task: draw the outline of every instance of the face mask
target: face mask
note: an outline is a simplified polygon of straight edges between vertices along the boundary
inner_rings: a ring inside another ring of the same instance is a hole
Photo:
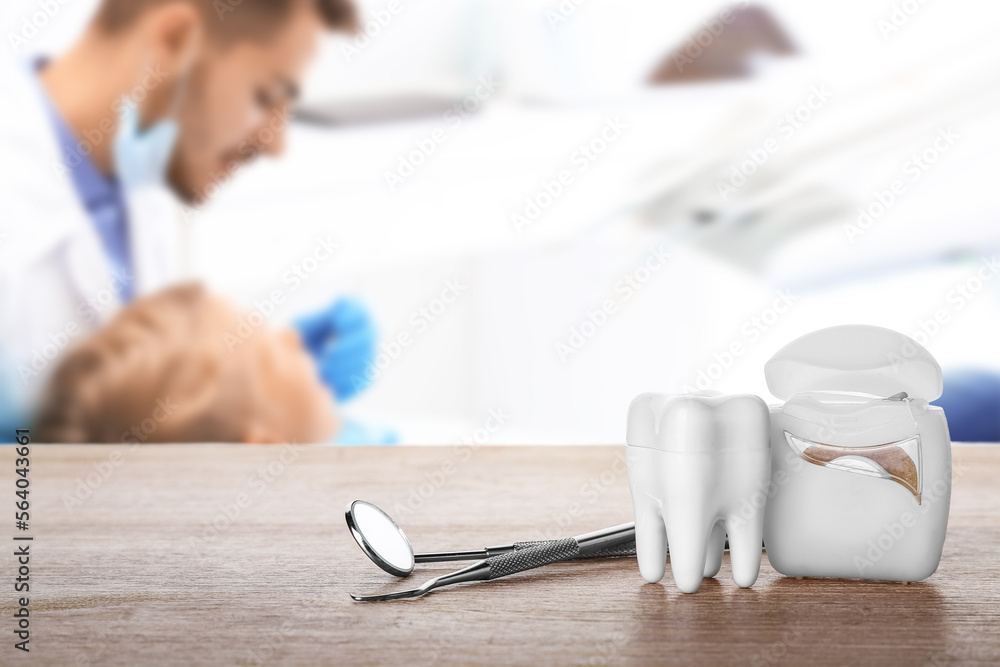
[[[112,148],[115,172],[120,183],[127,190],[147,186],[164,187],[166,183],[166,174],[179,132],[179,127],[175,117],[181,95],[186,87],[194,54],[192,50],[179,81],[167,118],[144,130],[140,129],[140,114],[137,104],[129,98],[123,99],[119,111],[118,125]]]
[[[125,189],[133,189],[145,186],[163,186],[166,181],[166,172],[178,135],[178,124],[173,118],[164,119],[143,132],[140,128],[139,111],[134,101],[125,99],[120,108],[118,126],[113,145],[113,156],[116,175]]]

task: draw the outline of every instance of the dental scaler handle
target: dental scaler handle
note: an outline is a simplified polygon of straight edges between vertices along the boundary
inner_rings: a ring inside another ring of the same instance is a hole
[[[518,550],[514,550],[476,562],[458,571],[432,579],[415,589],[389,594],[366,596],[350,595],[355,601],[381,601],[419,597],[435,589],[457,583],[492,580],[545,565],[578,557],[580,553],[580,545],[573,537],[560,540],[549,541],[537,546]]]
[[[634,540],[634,523],[627,523],[578,537],[577,539],[584,539],[590,536],[598,540],[605,539],[597,547],[585,549],[577,558],[627,557],[636,555]],[[473,560],[487,558],[515,551],[534,547],[559,541],[559,540],[516,542],[512,544],[488,547],[482,550],[469,551],[415,554],[415,562],[419,563]]]
[[[570,538],[545,542],[539,545],[515,550],[506,554],[489,558],[485,561],[490,564],[491,572],[490,580],[555,562],[579,558],[594,557],[598,554],[630,544],[634,550],[635,524],[631,522]]]

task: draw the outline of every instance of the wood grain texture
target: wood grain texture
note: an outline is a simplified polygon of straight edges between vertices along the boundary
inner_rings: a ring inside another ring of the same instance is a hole
[[[732,583],[727,557],[720,574],[692,595],[679,594],[668,575],[659,585],[644,584],[633,559],[558,564],[493,582],[459,585],[414,601],[356,604],[347,594],[398,591],[462,564],[423,565],[407,580],[397,580],[371,564],[350,538],[343,515],[347,501],[363,497],[393,513],[418,551],[474,548],[520,540],[570,536],[632,519],[622,447],[342,448],[328,447],[172,446],[116,447],[32,447],[31,654],[13,650],[13,549],[3,549],[0,603],[0,664],[76,665],[205,664],[369,664],[373,665],[486,664],[999,664],[1000,655],[1000,446],[956,446],[954,490],[948,536],[939,571],[924,582],[910,585],[839,580],[796,580],[780,576],[765,562],[757,585],[744,591]],[[0,500],[13,504],[14,448],[0,446]],[[1,512],[0,539],[13,545],[13,507]]]

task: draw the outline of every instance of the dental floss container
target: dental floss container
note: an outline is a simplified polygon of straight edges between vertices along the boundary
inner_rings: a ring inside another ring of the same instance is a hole
[[[942,370],[930,353],[911,338],[887,329],[862,324],[830,327],[802,336],[780,350],[764,367],[768,388],[786,403],[771,407],[771,478],[765,510],[764,541],[770,564],[781,574],[798,577],[829,577],[905,581],[920,581],[937,570],[946,533],[951,493],[951,444],[944,410],[927,403],[942,395]]]

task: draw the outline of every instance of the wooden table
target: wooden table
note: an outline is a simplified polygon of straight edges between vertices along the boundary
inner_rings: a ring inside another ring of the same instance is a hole
[[[1000,447],[956,445],[953,501],[945,553],[937,573],[924,582],[910,585],[839,580],[796,580],[779,576],[765,561],[757,585],[744,591],[733,585],[727,559],[720,574],[692,595],[679,594],[668,575],[657,585],[643,584],[633,558],[555,565],[490,583],[460,585],[414,601],[356,604],[347,594],[394,591],[455,568],[455,564],[424,565],[408,580],[397,580],[373,566],[354,543],[343,520],[347,501],[363,497],[394,514],[417,550],[467,549],[525,539],[571,535],[631,520],[622,447],[340,448],[331,447],[169,446],[116,447],[38,446],[31,448],[31,533],[30,655],[14,650],[13,548],[3,549],[0,606],[0,664],[103,665],[176,664],[603,664],[607,663],[790,664],[1000,664]],[[0,499],[14,503],[14,447],[0,447]],[[7,507],[0,538],[14,545],[13,507]]]

